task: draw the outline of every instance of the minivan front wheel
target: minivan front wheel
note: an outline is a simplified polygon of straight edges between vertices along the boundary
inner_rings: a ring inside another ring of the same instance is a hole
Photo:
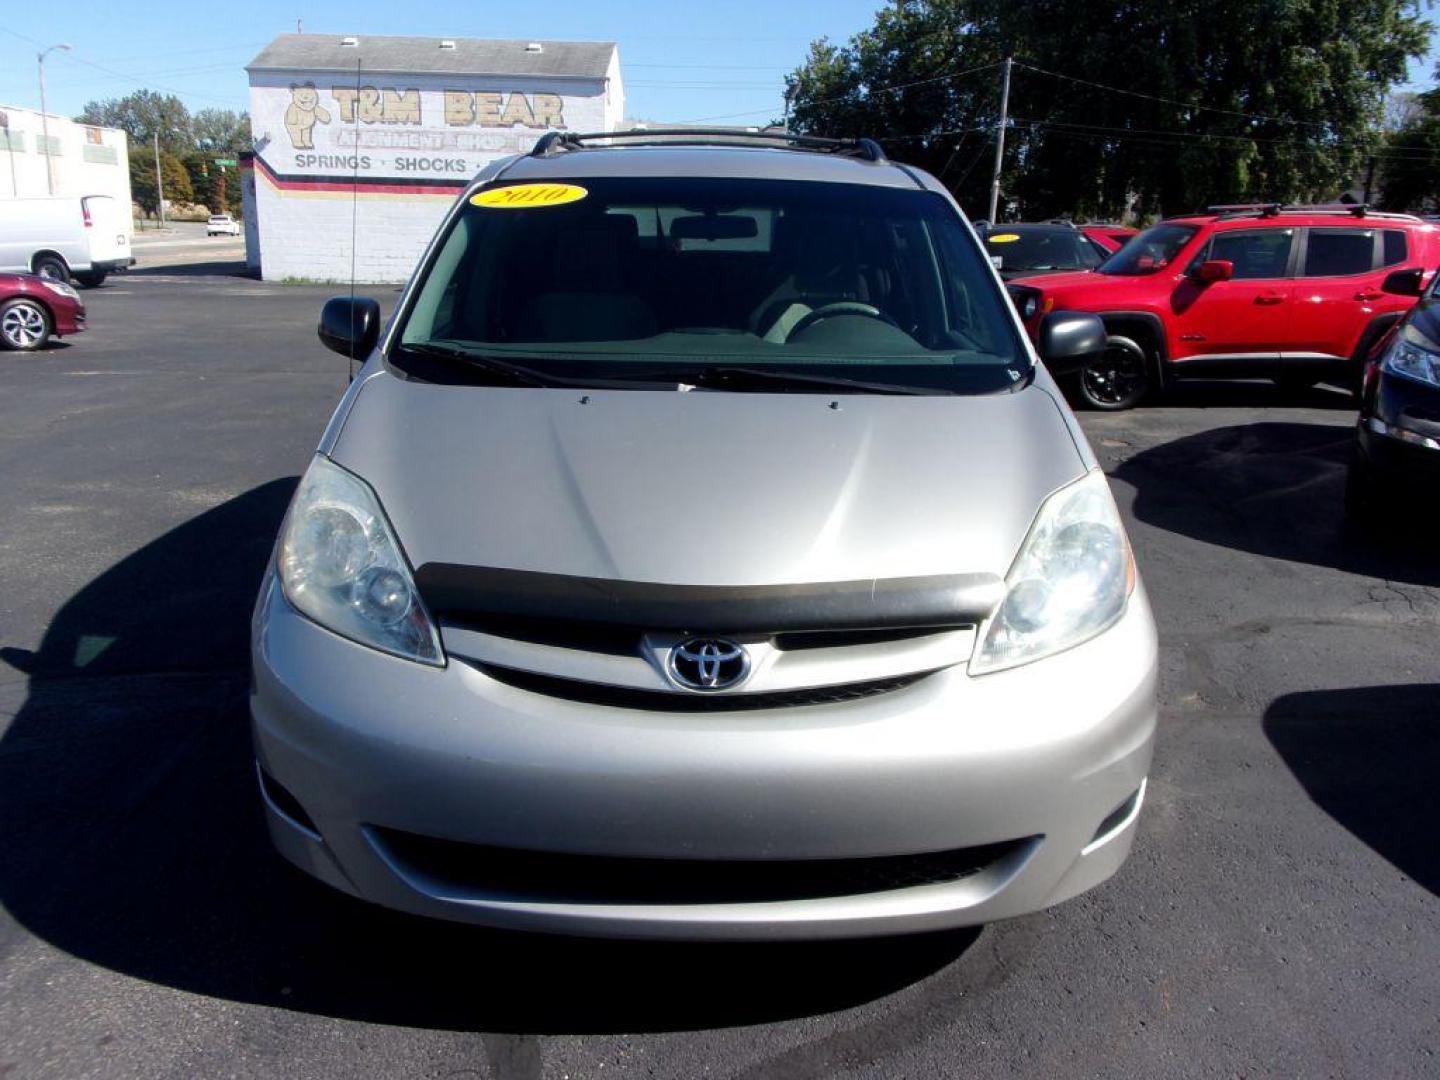
[[[52,332],[52,325],[47,311],[37,302],[23,298],[15,298],[0,306],[0,345],[9,350],[24,351],[38,350],[46,344]]]
[[[63,259],[56,255],[46,254],[38,256],[34,261],[33,266],[34,273],[42,277],[67,283],[70,279],[69,269]]]
[[[1129,337],[1112,335],[1107,337],[1105,351],[1084,365],[1078,375],[1078,390],[1087,407],[1104,411],[1117,411],[1131,408],[1140,402],[1150,391],[1152,383],[1150,358],[1141,345]]]

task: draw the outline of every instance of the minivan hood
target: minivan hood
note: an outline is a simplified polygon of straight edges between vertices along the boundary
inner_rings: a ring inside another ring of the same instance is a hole
[[[1084,473],[1085,464],[1054,400],[1040,387],[981,397],[838,395],[469,387],[409,382],[383,371],[365,381],[329,452],[334,460],[366,480],[377,493],[413,566],[443,563],[670,584],[760,586],[978,572],[1005,574],[1044,496]]]

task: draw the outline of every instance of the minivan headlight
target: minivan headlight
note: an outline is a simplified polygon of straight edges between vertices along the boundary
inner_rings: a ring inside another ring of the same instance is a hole
[[[1440,354],[1430,351],[1402,338],[1398,338],[1386,353],[1383,363],[1384,370],[1395,375],[1440,387]]]
[[[278,549],[278,572],[285,596],[294,607],[320,625],[353,641],[405,658],[442,667],[445,661],[437,630],[414,585],[413,576],[375,494],[366,483],[320,454],[305,473],[289,511]]]
[[[1006,599],[982,626],[968,672],[978,674],[1008,668],[1060,652],[1096,636],[1119,619],[1134,588],[1135,570],[1128,540],[1104,474],[1096,470],[1050,495],[1043,504],[1008,574]]]

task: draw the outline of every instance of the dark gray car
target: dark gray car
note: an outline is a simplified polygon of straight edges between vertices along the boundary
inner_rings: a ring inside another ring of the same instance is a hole
[[[452,208],[383,333],[373,301],[331,301],[321,320],[326,343],[364,360],[292,502],[254,617],[253,731],[271,834],[286,857],[336,888],[406,911],[497,926],[607,935],[730,938],[835,937],[950,927],[1031,912],[1097,885],[1126,859],[1144,793],[1155,721],[1156,636],[1151,615],[1108,484],[1046,368],[1037,362],[984,251],[946,191],[929,175],[889,162],[874,144],[737,135],[715,145],[550,135],[531,153],[487,167]],[[1054,366],[1075,362],[1104,342],[1094,316],[1052,313],[1039,336]]]

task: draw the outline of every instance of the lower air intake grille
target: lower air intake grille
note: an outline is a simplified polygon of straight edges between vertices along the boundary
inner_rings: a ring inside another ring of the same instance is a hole
[[[671,860],[560,854],[482,846],[372,827],[371,835],[401,871],[474,895],[537,901],[606,904],[756,903],[852,896],[958,881],[975,875],[1022,848],[1034,845],[1034,838],[933,853],[832,860]]]
[[[484,663],[477,665],[490,677],[516,688],[567,700],[614,707],[669,712],[715,712],[785,708],[808,705],[831,704],[858,700],[903,689],[916,683],[933,672],[920,672],[869,681],[787,691],[708,694],[645,690],[594,683],[522,671]]]

